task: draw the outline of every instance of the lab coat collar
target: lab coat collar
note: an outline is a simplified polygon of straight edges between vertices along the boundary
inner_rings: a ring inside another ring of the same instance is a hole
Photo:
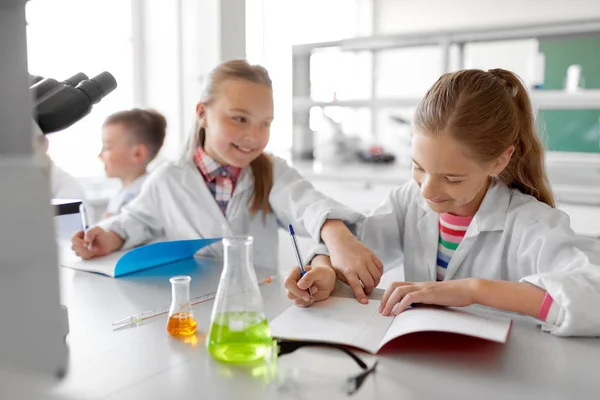
[[[221,225],[229,226],[227,219],[223,214],[208,187],[202,175],[193,161],[186,162],[182,161],[179,165],[183,170],[181,184],[186,188],[192,192],[200,204],[204,204],[211,209],[211,213],[217,216],[220,220]],[[253,187],[253,175],[249,166],[242,169],[242,170],[235,187],[232,198],[241,194],[245,191]]]
[[[253,186],[253,175],[250,167],[246,166],[248,167],[243,168],[241,172],[235,187],[234,191],[234,195],[240,193],[248,189]]]
[[[488,189],[480,206],[467,230],[462,241],[452,257],[446,270],[445,279],[449,280],[453,277],[467,255],[480,232],[487,231],[502,231],[504,228],[510,200],[510,189],[498,180],[494,180]],[[435,282],[437,273],[437,251],[439,232],[439,215],[429,208],[424,198],[421,195],[419,200],[425,212],[417,224],[417,228],[422,239],[422,250],[426,257],[426,263],[429,273],[429,279]]]
[[[188,162],[181,161],[179,165],[183,169],[181,181],[182,186],[188,190],[189,190],[198,202],[199,207],[207,208],[210,213],[218,220],[221,227],[226,227],[230,229],[229,224],[209,189],[202,175],[193,161],[189,160]],[[223,232],[215,236],[216,232],[213,232],[213,237],[217,237],[223,234]]]
[[[503,183],[497,179],[494,179],[489,188],[475,216],[474,220],[476,223],[477,230],[480,232],[487,231],[503,231],[504,229],[510,201],[510,189]]]

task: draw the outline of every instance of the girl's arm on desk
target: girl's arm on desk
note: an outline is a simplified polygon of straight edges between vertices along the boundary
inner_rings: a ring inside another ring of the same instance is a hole
[[[408,308],[414,303],[429,304],[454,307],[462,307],[477,304],[527,315],[538,318],[546,295],[546,291],[534,285],[524,282],[501,281],[469,278],[464,279],[436,282],[413,283],[409,282],[393,282],[386,291],[382,299],[380,312],[385,315],[397,315]]]
[[[393,282],[386,291],[381,302],[380,312],[384,315],[397,315],[415,303],[429,304],[452,307],[463,307],[475,304],[531,316],[549,322],[553,302],[545,290],[526,282],[499,281],[470,278],[438,282],[424,282],[420,283],[402,282]],[[313,260],[310,266],[306,267],[307,273],[301,278],[299,269],[295,268],[290,272],[285,282],[288,297],[298,306],[307,307],[315,302],[327,299],[335,289],[336,275],[328,256],[317,255]],[[309,297],[307,290],[310,286],[313,296],[312,301]]]

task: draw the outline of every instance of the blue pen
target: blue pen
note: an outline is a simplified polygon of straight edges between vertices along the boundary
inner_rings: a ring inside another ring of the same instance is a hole
[[[79,205],[79,210],[82,223],[82,227],[84,234],[88,231],[89,227],[89,221],[86,208],[83,203]],[[89,249],[91,249],[93,243],[89,243],[87,247]]]
[[[306,271],[303,265],[302,259],[296,239],[294,230],[292,225],[290,224],[289,223],[288,228],[292,243],[299,268],[301,273],[301,277],[305,275]],[[312,294],[310,288],[308,288],[308,292],[310,297],[311,300],[312,298]]]

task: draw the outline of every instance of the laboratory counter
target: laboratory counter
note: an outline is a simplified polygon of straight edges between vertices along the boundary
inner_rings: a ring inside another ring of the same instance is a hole
[[[169,276],[181,274],[192,276],[191,297],[214,291],[219,281],[221,265],[218,260],[196,259],[194,263],[168,265],[115,279],[95,274],[60,268],[62,303],[68,307],[70,330],[67,340],[70,351],[68,375],[53,390],[53,394],[75,399],[132,400],[200,398],[213,399],[330,399],[347,398],[342,387],[345,377],[360,371],[350,358],[338,351],[314,348],[298,350],[294,353],[280,357],[277,362],[278,376],[268,375],[264,367],[247,368],[230,366],[214,361],[205,350],[204,337],[210,322],[213,301],[193,306],[198,325],[197,334],[184,340],[170,337],[165,329],[166,315],[129,328],[113,330],[111,323],[139,312],[169,304],[171,298]],[[378,358],[379,362],[376,370],[353,397],[357,399],[438,399],[442,398],[533,399],[598,398],[597,366],[600,359],[600,340],[591,338],[560,338],[542,332],[530,318],[512,315],[513,326],[506,345],[451,335],[419,334],[399,339],[377,356],[357,352],[369,366]],[[292,304],[286,298],[282,276],[275,276],[272,283],[260,286],[266,314],[270,321]],[[385,287],[393,277],[394,270],[385,275],[380,287]],[[315,371],[329,371],[326,379],[315,379]],[[269,272],[256,267],[258,279],[265,277]],[[498,314],[489,310],[477,310],[485,313]]]

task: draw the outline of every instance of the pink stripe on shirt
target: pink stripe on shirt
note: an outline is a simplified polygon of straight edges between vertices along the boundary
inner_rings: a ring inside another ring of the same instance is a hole
[[[440,230],[440,234],[441,238],[445,241],[454,243],[458,244],[463,240],[464,236],[464,234],[461,236],[456,236],[445,233]]]
[[[441,214],[443,221],[453,225],[460,226],[468,226],[470,223],[473,217],[466,217],[456,216],[451,214],[445,213],[446,214]]]

